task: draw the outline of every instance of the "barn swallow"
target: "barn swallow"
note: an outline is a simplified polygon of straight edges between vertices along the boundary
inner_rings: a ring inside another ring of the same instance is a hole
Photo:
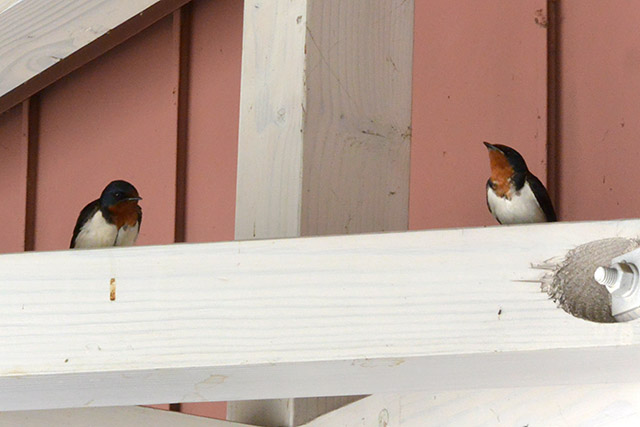
[[[537,177],[532,174],[528,169],[524,159],[517,151],[507,146],[483,142],[489,152],[491,175],[486,184],[487,198],[487,204],[490,211],[500,224],[514,224],[548,222],[556,221],[556,215],[549,196],[544,186]]]
[[[72,248],[95,248],[115,246],[130,246],[134,244],[138,235],[142,218],[142,211],[137,202],[142,199],[134,186],[124,180],[117,180],[108,184],[99,198],[85,206],[80,213],[75,226],[70,246]]]

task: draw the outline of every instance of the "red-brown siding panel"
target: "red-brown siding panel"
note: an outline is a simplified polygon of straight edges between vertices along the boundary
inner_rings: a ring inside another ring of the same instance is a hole
[[[637,26],[640,21],[640,3],[620,0],[603,2],[592,0],[561,1],[560,62],[561,67],[560,86],[560,167],[558,171],[560,186],[560,214],[564,220],[592,220],[640,216],[640,199],[637,195],[636,177],[640,160],[640,51],[640,33]]]
[[[211,418],[224,419],[226,418],[226,412],[227,402],[207,402],[203,403],[181,403],[181,412],[188,414],[207,417]]]
[[[22,137],[22,106],[19,105],[0,115],[0,184],[0,219],[2,223],[2,229],[0,241],[0,252],[19,252],[24,250],[25,204],[27,168],[27,146],[26,139]]]
[[[141,193],[144,219],[138,244],[172,243],[174,236],[176,134],[173,61],[171,56],[172,22],[169,16],[122,45],[63,79],[42,92],[41,107],[40,159],[38,173],[36,250],[67,249],[78,213],[86,203],[98,197],[105,185],[113,179],[124,179],[133,183]]]
[[[234,0],[198,0],[193,2],[192,39],[190,73],[187,184],[186,240],[190,242],[233,240],[234,232],[235,199],[241,59],[243,2]]]
[[[544,182],[546,177],[547,62],[545,17],[547,0],[511,0],[463,1],[438,0],[434,1],[417,1],[415,5],[415,25],[410,208],[410,229],[441,227],[474,226],[496,223],[487,210],[485,199],[485,184],[489,174],[488,156],[482,142],[487,141],[513,146],[524,156],[531,170]]]

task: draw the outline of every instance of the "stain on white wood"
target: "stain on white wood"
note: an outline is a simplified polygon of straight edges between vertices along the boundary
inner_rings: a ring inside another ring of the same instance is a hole
[[[135,406],[131,407],[115,407],[93,408],[46,410],[0,412],[0,425],[5,426],[37,427],[48,426],[83,427],[89,426],[94,427],[139,427],[143,426],[166,427],[250,427],[245,424],[241,424],[196,416],[187,415],[163,410]]]
[[[18,2],[11,1],[0,4],[0,97],[6,94],[48,68],[105,34],[112,29],[158,2],[160,0],[48,0],[43,4],[43,0],[22,0]]]
[[[393,395],[374,395],[323,416],[305,425],[305,427],[377,427],[384,426],[381,420],[388,420],[388,426],[407,427],[449,426],[454,427],[471,425],[480,426],[528,426],[532,427],[553,426],[563,427],[584,426],[636,426],[640,417],[640,384],[603,384],[507,389],[488,389],[439,393],[405,393]]]
[[[562,223],[364,235],[231,242],[0,255],[0,410],[143,404],[173,401],[209,401],[341,395],[418,390],[430,390],[639,381],[640,375],[636,352],[640,351],[640,323],[598,324],[576,319],[556,307],[533,281],[541,274],[529,266],[557,256],[586,241],[615,236],[638,236],[640,220],[602,222]],[[118,300],[109,300],[109,283],[114,277],[118,284]]]
[[[371,231],[402,230],[407,228],[412,57],[413,1],[400,0],[368,1],[311,0],[295,2],[250,0],[245,3],[236,218],[236,238],[292,237],[302,235],[345,234]]]

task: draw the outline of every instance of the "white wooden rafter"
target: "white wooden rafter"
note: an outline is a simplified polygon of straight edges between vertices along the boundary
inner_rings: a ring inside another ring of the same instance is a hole
[[[9,92],[43,71],[105,34],[114,28],[158,2],[160,0],[134,0],[120,1],[98,0],[48,0],[44,8],[42,0],[24,0],[17,2],[8,1],[4,10],[0,10],[0,96]]]
[[[190,0],[6,0],[0,0],[0,114],[27,99],[71,72],[98,57],[182,6]]]
[[[597,384],[583,385],[488,389],[441,392],[421,392],[373,395],[332,413],[322,416],[304,425],[304,427],[379,427],[383,426],[406,427],[437,427],[479,426],[547,426],[570,427],[576,426],[627,427],[637,426],[640,415],[640,384]]]
[[[556,308],[532,281],[541,275],[529,265],[557,256],[586,241],[615,236],[637,236],[640,220],[569,223],[328,237],[14,254],[0,256],[0,410],[144,404],[171,401],[209,401],[354,394],[418,390],[437,391],[482,388],[637,382],[640,378],[637,355],[640,350],[640,323],[596,324],[577,319]],[[115,278],[116,301],[109,301],[110,281]]]

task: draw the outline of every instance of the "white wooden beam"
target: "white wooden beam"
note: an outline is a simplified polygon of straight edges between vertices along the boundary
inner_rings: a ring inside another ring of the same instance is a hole
[[[236,238],[294,237],[304,235],[343,234],[373,231],[406,230],[408,221],[408,198],[412,57],[413,0],[384,0],[373,2],[366,0],[305,0],[293,2],[289,0],[246,0],[245,4],[236,217]]]
[[[379,427],[383,426],[406,427],[450,426],[454,427],[472,425],[492,426],[496,425],[525,426],[608,426],[613,427],[637,425],[640,418],[640,383],[631,384],[564,386],[511,389],[490,389],[437,393],[422,392],[371,396],[305,424],[305,427]]]
[[[598,324],[576,319],[556,307],[534,282],[541,274],[529,266],[559,255],[586,241],[615,236],[637,236],[640,220],[569,223],[346,236],[15,254],[0,257],[0,410],[144,404],[172,401],[207,401],[359,394],[379,392],[573,384],[640,382],[640,322]],[[110,301],[110,283],[116,286],[116,300]]]
[[[25,0],[15,1],[0,0],[0,114],[23,101],[62,77],[119,44],[183,5],[190,0]]]
[[[0,15],[0,96],[9,92],[39,73],[50,67],[132,17],[160,0],[131,0],[121,1],[99,0],[47,0],[44,8],[42,0],[23,0],[19,2],[9,2],[8,7]]]
[[[161,427],[250,427],[248,425],[213,419],[142,407],[113,407],[24,411],[0,412],[0,425],[5,426],[35,427],[48,426],[83,427],[89,426],[94,427],[142,427],[146,426]]]

